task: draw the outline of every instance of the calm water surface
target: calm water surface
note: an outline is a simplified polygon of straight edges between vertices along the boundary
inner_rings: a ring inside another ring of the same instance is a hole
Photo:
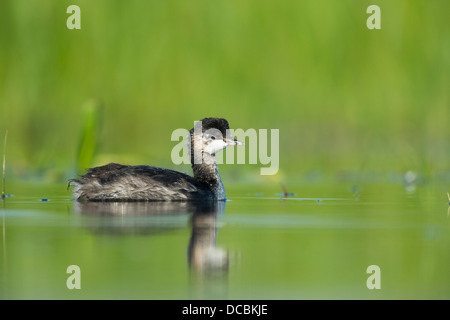
[[[283,197],[278,189],[268,190],[255,185],[242,188],[227,187],[229,202],[216,205],[200,205],[157,203],[80,204],[71,200],[71,196],[62,185],[43,187],[38,185],[20,189],[23,194],[17,194],[2,201],[1,218],[2,222],[0,288],[0,298],[7,299],[274,299],[348,298],[353,299],[450,299],[450,227],[449,206],[444,189],[436,187],[425,187],[409,190],[400,185],[380,185],[365,187],[356,194],[343,185],[320,185],[292,188],[295,195]],[[69,276],[66,269],[71,265],[79,265],[81,289],[69,290],[66,283]],[[369,290],[366,283],[369,276],[367,269],[371,264],[379,267],[381,289]]]

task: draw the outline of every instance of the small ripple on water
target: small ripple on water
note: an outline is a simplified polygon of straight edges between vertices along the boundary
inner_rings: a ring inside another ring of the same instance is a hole
[[[265,200],[290,200],[303,201],[307,201],[307,200],[319,202],[331,200],[341,201],[346,200],[352,200],[354,199],[344,198],[301,198],[297,197],[293,198],[294,197],[287,197],[282,196],[278,197],[233,197],[233,199],[258,200],[264,199]]]

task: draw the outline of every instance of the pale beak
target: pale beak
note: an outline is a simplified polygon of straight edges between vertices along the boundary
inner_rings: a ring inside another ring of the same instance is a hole
[[[244,145],[244,143],[240,141],[239,141],[233,137],[227,137],[227,138],[223,140],[226,142],[227,146],[238,145]]]

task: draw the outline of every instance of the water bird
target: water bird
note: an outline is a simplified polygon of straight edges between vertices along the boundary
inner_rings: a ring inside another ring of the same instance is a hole
[[[146,165],[132,166],[113,163],[98,167],[87,169],[87,173],[76,179],[69,180],[68,188],[73,185],[74,199],[81,201],[205,201],[209,200],[216,201],[222,201],[226,200],[224,187],[218,171],[215,154],[229,146],[244,144],[230,135],[228,120],[221,118],[205,118],[197,122],[189,132],[188,145],[193,173],[193,177],[177,171]]]

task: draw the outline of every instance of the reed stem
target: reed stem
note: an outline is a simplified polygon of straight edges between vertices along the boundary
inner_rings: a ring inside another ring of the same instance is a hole
[[[6,172],[6,146],[7,142],[8,130],[6,130],[4,141],[3,156],[3,168],[2,185],[2,199],[6,198],[5,197],[5,190]]]

